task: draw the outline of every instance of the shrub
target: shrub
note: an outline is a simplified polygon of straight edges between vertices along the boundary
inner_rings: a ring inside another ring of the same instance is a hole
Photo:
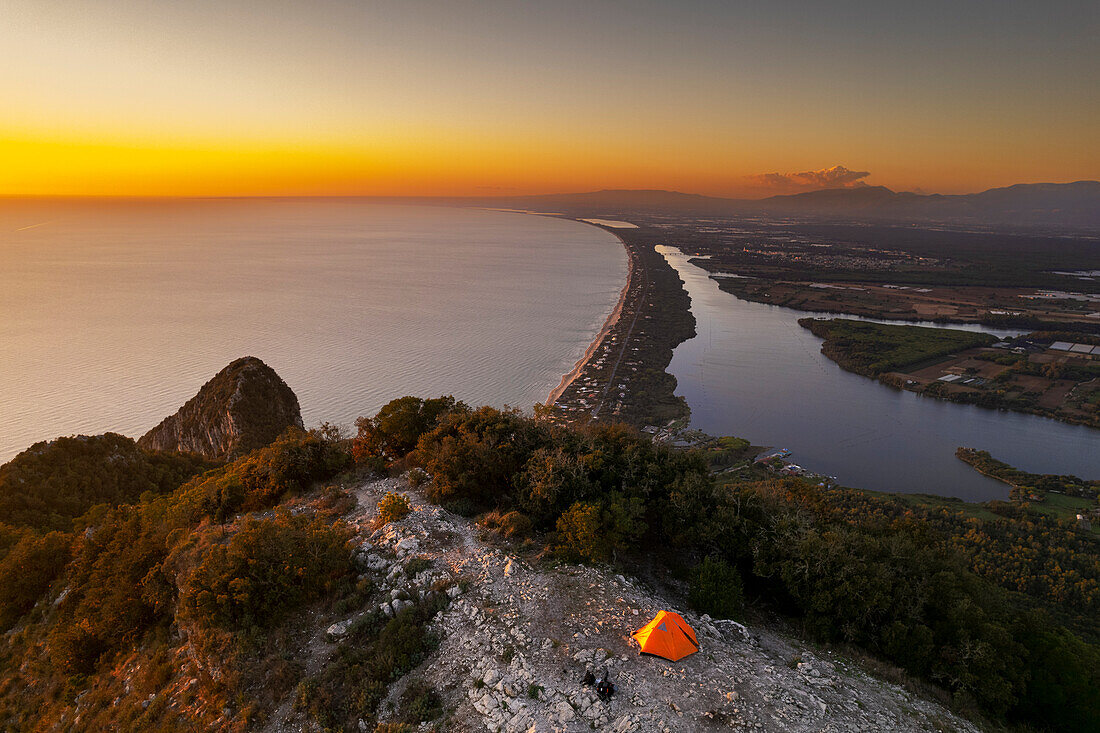
[[[348,642],[340,646],[324,670],[300,685],[296,707],[304,711],[325,728],[358,730],[358,720],[373,722],[377,708],[386,695],[388,685],[421,663],[437,646],[439,640],[426,628],[434,615],[446,605],[446,595],[434,595],[429,599],[423,600],[388,620],[380,614],[372,614],[349,629]]]
[[[358,506],[356,498],[349,492],[337,486],[329,486],[324,488],[321,499],[318,503],[318,513],[333,517],[339,517],[347,514]]]
[[[525,418],[516,411],[500,411],[486,406],[472,412],[453,412],[445,416],[435,428],[421,437],[413,458],[434,478],[427,494],[429,498],[440,503],[466,500],[479,507],[490,508],[511,496],[515,479],[533,451],[540,447],[548,435],[549,428]]]
[[[303,666],[298,660],[280,655],[272,655],[261,662],[266,669],[263,678],[264,685],[271,694],[273,699],[278,700],[282,698],[296,686],[303,674]]]
[[[590,476],[588,467],[581,457],[558,448],[554,449],[545,448],[536,451],[526,463],[519,485],[517,500],[521,506],[543,525],[550,523],[561,514],[562,510],[576,502],[589,498],[598,492],[598,487]]]
[[[50,656],[55,667],[66,674],[89,674],[94,671],[100,655],[109,648],[108,642],[99,636],[88,618],[75,623],[56,627],[49,640]]]
[[[211,546],[182,584],[180,595],[180,610],[183,617],[207,628],[218,627],[228,630],[270,627],[289,612],[333,589],[352,569],[347,530],[341,526],[329,524],[318,518],[291,515],[288,511],[279,511],[274,518],[261,520],[248,518],[227,544]]]
[[[502,534],[507,538],[520,537],[525,537],[529,535],[533,529],[533,525],[529,517],[522,513],[517,511],[512,511],[503,515],[500,519],[499,527]]]
[[[610,559],[615,552],[625,550],[634,544],[646,528],[643,521],[644,507],[640,499],[628,499],[620,495],[613,495],[601,503],[577,502],[559,518],[556,524],[557,536],[556,552],[569,559],[584,561],[604,561]]]
[[[422,572],[431,568],[432,564],[431,560],[421,557],[417,557],[409,561],[404,568],[404,572],[407,577],[412,578]]]
[[[385,523],[393,521],[397,521],[408,515],[411,511],[408,499],[404,496],[391,492],[387,492],[379,502],[377,506],[380,518]]]
[[[443,705],[440,696],[422,680],[418,679],[410,682],[402,694],[399,701],[399,716],[402,723],[413,726],[436,719],[443,714]]]
[[[556,526],[558,544],[556,550],[560,554],[571,559],[600,561],[610,555],[610,548],[605,542],[601,532],[600,511],[599,506],[595,504],[577,502],[558,518]]]
[[[346,594],[334,603],[333,610],[336,614],[345,615],[361,609],[366,606],[375,590],[375,585],[369,577],[365,577],[347,588]]]
[[[420,437],[435,426],[441,416],[453,411],[467,409],[465,405],[449,396],[426,400],[409,395],[389,402],[372,418],[360,417],[356,422],[358,433],[352,444],[352,454],[357,464],[362,465],[370,463],[372,458],[381,457],[386,465],[404,457],[415,448]]]
[[[725,561],[717,558],[708,557],[694,570],[689,593],[689,602],[695,610],[717,618],[735,618],[739,616],[743,606],[742,580],[739,572]]]
[[[0,522],[0,559],[15,546],[28,532],[28,530],[16,527]]]
[[[355,464],[359,469],[368,473],[383,476],[387,474],[387,462],[382,456],[372,455],[361,455],[353,453]]]
[[[68,567],[67,582],[70,591],[59,605],[54,634],[57,644],[84,650],[99,646],[101,651],[138,638],[143,631],[159,620],[164,620],[170,608],[172,586],[158,569],[168,553],[169,538],[180,526],[170,512],[170,501],[163,496],[147,503],[135,506],[125,505],[108,512],[93,530],[80,534],[73,546],[73,557]],[[82,624],[83,632],[67,637],[66,630]],[[86,660],[99,655],[88,652],[75,655]]]
[[[348,453],[337,444],[323,440],[317,435],[291,427],[272,444],[254,452],[236,462],[231,473],[237,476],[248,492],[243,510],[261,509],[274,505],[284,494],[306,491],[315,482],[327,480],[351,468],[351,459]]]
[[[430,480],[427,472],[420,468],[412,468],[407,475],[407,480],[410,488],[415,489],[419,488]]]
[[[478,518],[478,523],[489,529],[495,530],[503,536],[508,538],[525,537],[533,531],[533,524],[528,516],[518,511],[503,512],[499,510],[494,510]]]
[[[206,516],[220,523],[229,520],[238,512],[266,509],[277,503],[284,495],[306,491],[316,482],[326,481],[349,469],[351,465],[350,455],[338,444],[325,441],[318,434],[290,428],[274,442],[239,459],[220,469],[208,472],[181,487],[177,502],[186,522],[196,523]]]
[[[196,535],[192,528],[206,517],[226,520],[242,507],[266,504],[286,492],[304,489],[314,481],[330,477],[347,465],[348,454],[300,430],[290,430],[273,444],[193,480],[167,496],[142,495],[142,503],[97,511],[94,529],[77,536],[67,574],[69,593],[60,604],[49,643],[66,669],[84,669],[105,651],[136,641],[149,627],[169,622],[177,606],[180,569],[168,561],[193,551],[201,538],[212,536],[214,529]],[[233,544],[235,555],[227,555],[226,545],[213,550],[205,573],[220,569],[242,576],[230,587],[235,577],[195,576],[196,595],[190,599],[193,606],[201,605],[222,623],[235,614],[263,616],[263,574],[272,572],[272,566],[290,557],[298,563],[291,548],[281,556],[273,548],[287,547],[271,537],[271,547],[257,541],[255,548],[242,549]],[[294,594],[311,583],[328,581],[322,570],[310,566],[311,577],[296,580],[287,578],[272,589]],[[318,537],[302,529],[303,549],[322,550],[310,542]],[[249,567],[243,556],[252,551],[263,560]],[[288,599],[273,595],[270,602],[277,606]],[[258,582],[261,587],[259,594],[248,595]],[[237,544],[254,535],[246,531]],[[209,591],[199,599],[198,589]],[[252,603],[261,605],[259,610],[249,608]],[[320,559],[331,559],[323,551]]]
[[[0,630],[7,629],[32,607],[62,571],[69,558],[70,536],[57,532],[53,532],[41,537],[27,533],[0,562]]]

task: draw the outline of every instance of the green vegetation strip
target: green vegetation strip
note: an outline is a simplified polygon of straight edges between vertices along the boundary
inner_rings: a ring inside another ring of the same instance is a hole
[[[1072,475],[1038,474],[1022,471],[992,457],[989,452],[961,447],[956,452],[957,457],[983,474],[1012,486],[1010,496],[1013,501],[1034,503],[1037,510],[1062,519],[1074,519],[1078,513],[1088,513],[1097,508],[1097,498],[1100,493],[1100,481],[1083,479]]]
[[[822,352],[846,370],[872,377],[975,347],[991,345],[998,340],[992,335],[966,331],[925,327],[882,324],[844,319],[821,320],[810,318],[799,319],[799,324],[824,340]]]

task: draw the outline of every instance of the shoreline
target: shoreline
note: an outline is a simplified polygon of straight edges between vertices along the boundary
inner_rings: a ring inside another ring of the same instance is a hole
[[[685,401],[675,394],[676,380],[667,370],[675,347],[695,334],[689,299],[677,274],[655,248],[663,239],[663,233],[641,227],[629,228],[607,227],[577,219],[571,219],[608,231],[619,239],[628,255],[627,277],[618,302],[582,356],[541,405],[549,419],[566,424],[582,424],[594,421],[627,423],[639,429],[687,417],[691,413]]]
[[[604,227],[577,219],[573,220],[606,231],[616,237],[626,252],[628,260],[626,281],[621,289],[618,301],[581,357],[570,371],[563,375],[557,387],[552,390],[543,404],[547,406],[553,405],[582,373],[598,349],[620,319],[631,285],[635,277],[635,260],[625,240],[614,232]]]
[[[1064,401],[1053,407],[1035,405],[1021,405],[1014,403],[1012,399],[983,389],[967,392],[949,392],[942,389],[944,383],[937,381],[923,381],[930,378],[918,376],[920,365],[928,360],[877,373],[861,368],[835,346],[836,338],[830,335],[828,324],[831,322],[807,317],[798,319],[798,324],[822,340],[821,354],[845,371],[867,378],[894,389],[910,392],[925,398],[962,405],[973,406],[985,410],[1038,416],[1069,425],[1076,425],[1100,430],[1100,420],[1094,417],[1063,413]],[[941,356],[930,358],[950,361],[976,349],[985,348],[991,345],[978,343]],[[1078,388],[1094,380],[1075,382],[1067,394],[1071,394]],[[917,326],[899,326],[903,328],[922,328]],[[832,322],[846,320],[840,317]],[[847,323],[859,323],[848,319]]]

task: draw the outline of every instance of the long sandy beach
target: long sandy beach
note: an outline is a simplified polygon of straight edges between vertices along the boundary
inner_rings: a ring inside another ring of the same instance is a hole
[[[556,388],[552,390],[545,402],[546,405],[552,405],[556,402],[575,379],[582,373],[590,360],[620,318],[626,298],[635,275],[635,259],[623,239],[606,227],[579,220],[609,232],[617,237],[628,253],[628,268],[627,277],[616,305],[609,315],[581,358],[577,361],[572,370],[565,374]]]

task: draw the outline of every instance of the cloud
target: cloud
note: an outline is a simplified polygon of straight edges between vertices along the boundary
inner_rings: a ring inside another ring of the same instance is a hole
[[[748,176],[748,179],[758,186],[781,192],[794,192],[830,188],[855,188],[868,185],[861,180],[871,174],[866,171],[852,171],[843,166],[838,165],[826,169],[785,174],[771,173]]]

